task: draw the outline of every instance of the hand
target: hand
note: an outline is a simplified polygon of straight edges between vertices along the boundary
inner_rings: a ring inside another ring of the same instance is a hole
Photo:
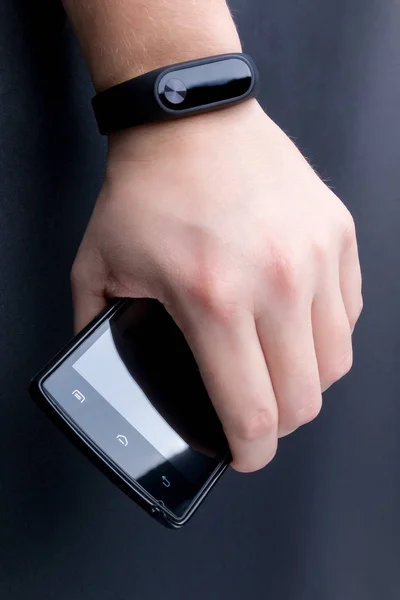
[[[111,137],[105,181],[71,273],[77,331],[104,307],[109,297],[153,297],[162,302],[185,334],[229,441],[233,457],[232,466],[241,471],[254,471],[266,465],[275,454],[278,439],[315,418],[321,409],[321,392],[349,371],[352,363],[352,332],[362,309],[361,279],[354,223],[346,207],[314,172],[287,136],[269,119],[254,99],[235,107],[179,121],[127,130]]]

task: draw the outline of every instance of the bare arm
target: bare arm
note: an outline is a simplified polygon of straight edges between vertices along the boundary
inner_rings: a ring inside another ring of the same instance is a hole
[[[241,44],[225,0],[64,0],[64,4],[78,37],[95,85],[98,91],[158,67],[183,61],[228,52],[240,52]]]

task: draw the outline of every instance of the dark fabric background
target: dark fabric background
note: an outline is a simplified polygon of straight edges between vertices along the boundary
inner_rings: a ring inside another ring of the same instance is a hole
[[[353,212],[358,226],[366,307],[355,336],[355,363],[353,372],[326,394],[324,408],[317,421],[282,441],[274,464],[260,473],[244,476],[229,471],[186,530],[172,532],[162,529],[98,473],[39,412],[26,393],[30,377],[71,335],[69,269],[101,183],[105,152],[90,110],[91,86],[77,47],[58,2],[48,0],[0,0],[0,481],[0,597],[5,600],[189,600],[242,600],[397,600],[400,596],[400,488],[399,323],[400,145],[400,2],[394,0],[236,0],[231,3],[247,51],[256,58],[263,78],[261,101],[271,116],[291,135],[323,177],[327,179]]]

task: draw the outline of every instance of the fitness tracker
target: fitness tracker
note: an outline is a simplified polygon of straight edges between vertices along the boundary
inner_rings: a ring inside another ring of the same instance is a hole
[[[158,69],[112,87],[98,94],[92,99],[92,103],[100,133],[106,135],[119,130],[152,122],[170,120],[219,109],[245,100],[256,95],[258,76],[256,67],[252,59],[244,54],[225,54],[217,56],[182,63]]]

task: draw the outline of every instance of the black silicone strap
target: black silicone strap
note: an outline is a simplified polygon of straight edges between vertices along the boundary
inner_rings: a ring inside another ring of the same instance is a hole
[[[251,58],[244,54],[226,54],[182,63],[158,69],[112,87],[100,93],[93,98],[92,103],[100,133],[107,135],[115,131],[147,123],[180,118],[225,107],[243,101],[256,94],[258,79],[257,69]]]

